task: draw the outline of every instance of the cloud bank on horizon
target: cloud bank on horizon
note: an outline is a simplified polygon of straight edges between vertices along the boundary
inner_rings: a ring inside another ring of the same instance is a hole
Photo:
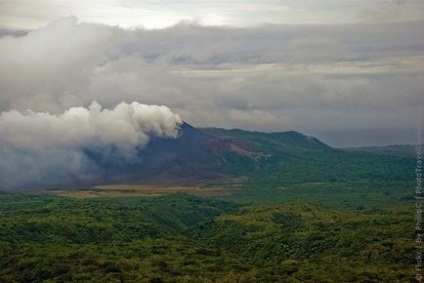
[[[156,2],[116,1],[103,4],[98,1],[62,1],[60,5],[55,1],[41,0],[0,1],[0,78],[0,176],[12,176],[16,169],[27,172],[26,177],[19,177],[22,184],[33,182],[42,184],[50,182],[46,175],[50,171],[63,180],[94,180],[100,171],[83,152],[87,146],[118,147],[123,155],[130,149],[146,143],[150,135],[172,136],[181,119],[200,127],[218,127],[268,131],[296,130],[319,138],[331,145],[342,146],[407,143],[413,143],[417,119],[422,115],[424,102],[424,12],[420,1],[411,0],[393,1],[314,1],[266,1],[260,3],[248,0],[221,2]],[[143,113],[154,119],[147,124],[132,117],[129,113]],[[64,138],[78,132],[78,139]],[[170,108],[159,108],[150,105],[165,105]],[[30,30],[17,32],[15,28],[25,28]],[[109,124],[114,130],[103,130]]]

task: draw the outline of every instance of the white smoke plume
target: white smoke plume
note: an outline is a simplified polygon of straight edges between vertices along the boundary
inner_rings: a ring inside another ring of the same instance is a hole
[[[149,136],[170,137],[176,137],[181,120],[178,115],[172,113],[170,109],[164,106],[146,105],[135,102],[128,104],[123,102],[119,104],[112,110],[103,109],[97,102],[93,102],[88,108],[80,107],[71,108],[60,115],[53,115],[47,112],[40,112],[36,113],[30,110],[24,113],[13,110],[0,113],[0,143],[9,145],[16,148],[28,150],[33,150],[59,148],[81,148],[89,146],[113,146],[124,149],[130,149],[136,146],[145,145],[149,140]]]
[[[0,113],[0,188],[22,186],[64,184],[95,181],[99,176],[101,168],[97,168],[93,161],[86,155],[85,150],[95,149],[103,155],[114,152],[112,157],[126,159],[135,153],[134,149],[145,146],[151,137],[175,138],[182,122],[178,115],[174,114],[168,107],[155,105],[146,105],[135,102],[130,104],[122,102],[112,109],[104,109],[96,102],[92,102],[88,108],[80,107],[73,107],[60,114],[53,115],[47,112],[34,112],[30,110],[26,112],[21,112],[14,110]]]

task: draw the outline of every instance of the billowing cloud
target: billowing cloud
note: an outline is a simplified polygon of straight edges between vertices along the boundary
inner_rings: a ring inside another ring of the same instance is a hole
[[[180,118],[165,106],[145,105],[135,102],[130,104],[121,103],[111,110],[102,108],[98,103],[94,102],[87,108],[79,107],[71,108],[60,114],[54,115],[47,112],[34,112],[29,110],[23,113],[15,110],[0,113],[0,187],[16,186],[39,185],[70,184],[92,182],[98,179],[102,173],[86,150],[98,152],[105,158],[115,158],[129,161],[137,156],[135,149],[140,149],[149,142],[150,137],[177,138],[178,130],[182,122]]]
[[[54,22],[42,29],[37,30],[20,37],[4,37],[0,39],[0,90],[2,94],[0,99],[1,111],[13,108],[24,109],[30,108],[34,110],[58,110],[56,105],[62,105],[66,108],[73,105],[79,105],[78,95],[89,81],[93,68],[106,62],[114,55],[116,42],[119,38],[119,31],[101,26],[93,25],[78,25],[76,18],[72,17],[61,21]],[[32,103],[37,100],[36,106]]]
[[[96,146],[112,146],[122,149],[129,149],[147,144],[150,136],[167,137],[176,137],[178,133],[178,127],[182,122],[178,115],[172,113],[170,109],[164,106],[145,105],[134,102],[130,104],[120,103],[113,110],[103,109],[98,103],[93,102],[88,109],[81,107],[74,107],[58,115],[53,115],[47,112],[36,113],[29,110],[24,113],[13,111],[4,112],[0,114],[0,144],[6,144],[15,148],[30,150],[35,150],[57,148],[80,148]]]

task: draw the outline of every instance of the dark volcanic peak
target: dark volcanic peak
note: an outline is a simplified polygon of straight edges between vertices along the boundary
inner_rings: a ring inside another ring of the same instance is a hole
[[[180,127],[180,131],[181,135],[192,135],[190,136],[197,135],[204,135],[204,133],[200,130],[196,128],[185,122],[183,122],[183,123]]]
[[[119,166],[114,166],[110,167],[106,175],[110,182],[121,182],[164,183],[182,183],[205,182],[229,177],[223,168],[221,159],[212,153],[204,145],[204,141],[212,137],[186,123],[183,123],[180,128],[178,137],[174,139],[170,138],[152,137],[146,147],[139,149],[135,158],[136,162]]]

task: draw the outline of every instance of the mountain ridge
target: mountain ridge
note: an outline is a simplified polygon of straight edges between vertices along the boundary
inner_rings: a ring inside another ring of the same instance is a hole
[[[88,149],[84,152],[100,173],[94,181],[78,181],[66,183],[60,180],[55,184],[35,184],[27,189],[53,188],[93,187],[98,185],[117,184],[192,185],[219,183],[231,183],[241,178],[247,182],[253,182],[275,186],[289,183],[356,180],[403,180],[410,177],[407,171],[402,172],[396,168],[401,163],[406,165],[411,162],[411,157],[400,155],[385,155],[334,148],[313,137],[294,131],[267,133],[237,129],[202,128],[198,129],[187,123],[182,123],[177,139],[169,138],[151,137],[150,142],[144,147],[137,148],[129,158],[124,158],[112,150],[106,153],[96,149]],[[372,168],[368,164],[375,164]]]

